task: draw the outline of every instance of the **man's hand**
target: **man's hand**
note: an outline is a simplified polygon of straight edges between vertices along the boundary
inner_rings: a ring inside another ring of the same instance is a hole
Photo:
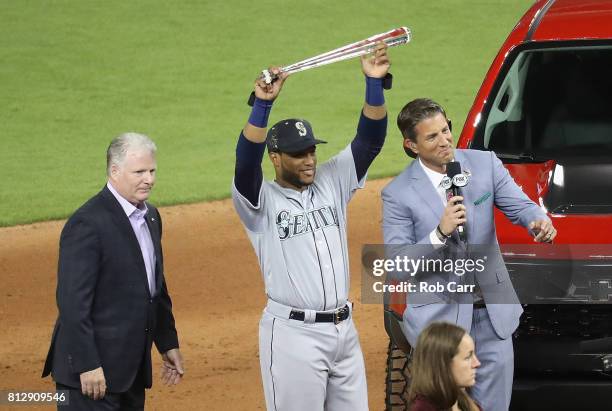
[[[274,100],[278,95],[288,75],[287,73],[281,73],[280,68],[278,67],[271,67],[268,69],[270,73],[278,76],[278,79],[274,81],[270,84],[265,83],[264,79],[258,77],[256,80],[254,90],[256,97],[262,100]]]
[[[449,199],[445,208],[439,225],[441,230],[444,235],[449,236],[456,230],[457,226],[466,222],[466,207],[462,204],[457,204],[455,203],[464,201],[462,196],[454,196]]]
[[[106,390],[106,383],[104,373],[102,367],[99,367],[93,370],[81,373],[80,375],[81,389],[83,394],[95,400],[101,399],[105,396]]]
[[[162,382],[166,385],[175,385],[179,383],[184,375],[183,360],[182,356],[178,348],[176,348],[168,351],[162,355],[163,363],[162,362],[161,376]]]
[[[387,53],[388,46],[382,41],[376,44],[376,47],[374,52],[368,55],[361,56],[362,69],[364,74],[369,77],[376,78],[382,78],[386,76],[390,66],[390,62]]]
[[[538,220],[532,221],[529,225],[529,229],[535,234],[534,241],[537,242],[541,242],[552,243],[557,234],[557,231],[549,220]]]

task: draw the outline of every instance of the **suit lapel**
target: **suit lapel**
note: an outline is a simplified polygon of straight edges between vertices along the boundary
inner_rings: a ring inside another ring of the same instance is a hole
[[[437,222],[441,220],[444,211],[444,207],[441,202],[437,191],[426,174],[418,160],[414,160],[408,171],[407,176],[411,178],[413,182],[413,187],[422,202],[429,207]],[[464,198],[464,205],[466,206],[468,219],[467,222],[468,238],[468,242],[473,238],[477,216],[475,211],[473,190],[470,189],[469,179],[468,185],[461,190]],[[462,151],[455,150],[455,160],[460,162],[462,171],[470,170],[471,166],[467,158]],[[456,242],[459,242],[457,237]]]
[[[104,199],[104,203],[109,211],[116,226],[119,231],[119,235],[128,240],[130,251],[138,265],[140,269],[140,276],[143,281],[143,285],[150,297],[150,292],[148,284],[148,280],[142,252],[135,233],[125,212],[117,200],[107,187],[105,186],[101,193],[101,194]]]
[[[434,216],[436,221],[440,221],[443,214],[444,208],[437,191],[433,186],[430,179],[428,178],[418,160],[414,160],[410,167],[408,176],[413,180],[413,188],[424,204],[428,206]]]
[[[160,278],[161,272],[162,257],[161,246],[159,224],[158,218],[154,216],[152,210],[153,208],[148,204],[149,211],[146,215],[145,220],[149,229],[154,247],[155,254],[156,258],[155,273],[155,285],[156,293],[158,295],[161,284]]]
[[[463,202],[466,207],[468,243],[471,243],[474,236],[477,217],[476,208],[474,204],[475,199],[474,196],[474,191],[470,185],[471,175],[468,180],[468,184],[461,190],[464,200]],[[468,159],[462,151],[456,150],[455,153],[455,160],[460,162],[462,171],[464,174],[472,169]]]

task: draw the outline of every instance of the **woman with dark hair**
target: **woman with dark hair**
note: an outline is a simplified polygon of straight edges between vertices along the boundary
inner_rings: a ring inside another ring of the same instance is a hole
[[[453,324],[442,322],[434,322],[424,329],[418,338],[411,365],[411,383],[409,393],[409,397],[411,404],[410,411],[482,411],[479,405],[474,402],[465,390],[474,385],[476,380],[476,369],[481,365],[475,354],[475,348],[473,340],[465,330]]]

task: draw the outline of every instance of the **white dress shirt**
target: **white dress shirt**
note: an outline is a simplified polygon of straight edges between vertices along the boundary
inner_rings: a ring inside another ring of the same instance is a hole
[[[145,220],[148,209],[145,202],[138,207],[135,206],[118,193],[109,181],[107,187],[119,202],[127,216],[133,229],[139,244],[145,265],[148,283],[151,296],[155,296],[155,274],[156,258],[151,235]]]
[[[436,172],[437,171],[432,170],[425,165],[419,157],[417,157],[420,165],[436,190],[443,205],[445,208],[447,204],[446,195],[446,191],[442,188],[441,183],[442,180],[445,176],[445,174]],[[434,229],[429,236],[431,243],[435,245],[442,245],[446,243],[446,239],[442,242],[436,233],[436,229]]]

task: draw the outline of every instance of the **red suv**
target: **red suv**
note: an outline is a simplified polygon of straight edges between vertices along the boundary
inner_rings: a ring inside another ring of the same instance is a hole
[[[539,0],[528,10],[511,32],[489,69],[470,111],[458,142],[458,147],[494,151],[528,196],[547,211],[559,233],[554,247],[525,247],[533,241],[523,228],[512,225],[498,210],[495,222],[500,245],[518,294],[526,290],[530,296],[528,303],[521,299],[525,311],[514,337],[515,359],[515,379],[511,410],[596,410],[612,408],[612,260],[612,1],[562,0]],[[408,366],[411,349],[399,327],[405,305],[405,297],[395,294],[385,305],[385,326],[391,340],[388,353],[386,410],[402,410],[407,408],[405,393],[409,378]]]

